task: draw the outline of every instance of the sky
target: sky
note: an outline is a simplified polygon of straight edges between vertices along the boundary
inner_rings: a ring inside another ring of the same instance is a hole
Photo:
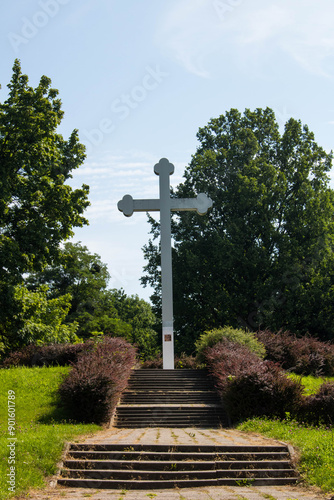
[[[84,183],[90,186],[90,206],[86,212],[89,226],[75,230],[73,241],[81,241],[91,253],[97,253],[108,266],[111,288],[123,288],[128,295],[136,294],[148,301],[152,290],[141,285],[140,281],[145,263],[142,248],[148,242],[150,227],[145,213],[136,213],[128,219],[117,209],[117,203],[127,193],[136,198],[157,198],[159,194],[158,178],[152,170],[160,158],[166,157],[176,167],[170,185],[175,186],[181,182],[184,170],[199,144],[196,137],[199,128],[234,107],[240,110],[271,107],[281,128],[290,117],[300,120],[314,132],[316,142],[328,151],[334,148],[334,108],[333,95],[334,73],[334,0],[140,0],[13,0],[2,5],[0,29],[0,103],[6,99],[15,58],[20,59],[23,73],[28,75],[30,86],[37,86],[42,75],[51,77],[53,87],[58,89],[65,115],[58,131],[67,139],[73,130],[78,128],[80,141],[86,145],[87,157],[83,165],[73,173],[72,185],[75,189]]]

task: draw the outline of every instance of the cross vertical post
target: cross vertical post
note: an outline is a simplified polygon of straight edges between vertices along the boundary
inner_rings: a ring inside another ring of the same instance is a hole
[[[172,275],[171,220],[171,211],[195,211],[200,215],[204,215],[212,205],[212,201],[206,194],[201,193],[195,198],[170,198],[170,177],[174,172],[174,165],[169,162],[166,158],[162,158],[154,167],[155,174],[159,175],[159,199],[142,199],[134,200],[131,195],[125,195],[118,203],[118,208],[125,216],[129,217],[135,212],[160,211],[161,256],[162,309],[162,335],[163,357],[163,369],[174,369],[174,343],[173,320],[173,298]]]
[[[163,369],[174,369],[174,345],[173,322],[173,304],[172,271],[171,227],[170,200],[170,176],[174,171],[174,165],[169,163],[167,159],[162,159],[159,163],[154,166],[154,171],[159,177],[160,211],[161,250],[161,275],[162,297],[162,336],[163,358]]]

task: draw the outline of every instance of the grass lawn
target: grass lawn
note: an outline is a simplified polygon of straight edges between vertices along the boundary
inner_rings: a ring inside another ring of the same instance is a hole
[[[283,421],[262,419],[251,419],[237,426],[238,430],[256,432],[272,438],[292,444],[300,453],[299,472],[307,484],[317,486],[321,488],[326,492],[334,492],[334,432],[333,428],[317,427],[307,427],[294,421],[287,420]]]
[[[68,367],[32,368],[18,367],[20,368],[0,369],[0,449],[0,500],[29,491],[30,486],[36,488],[46,486],[45,478],[54,474],[66,440],[73,440],[77,436],[90,433],[102,428],[92,424],[74,424],[57,408],[56,390],[63,378],[69,371]],[[238,430],[257,432],[276,439],[287,442],[298,448],[301,454],[300,469],[302,476],[308,484],[317,485],[327,492],[334,492],[334,429],[307,427],[290,420],[283,421],[260,419],[252,419],[238,426]],[[305,388],[305,394],[315,393],[324,380],[304,376],[301,380]],[[15,486],[13,492],[9,488],[11,479]],[[12,476],[6,475],[11,472],[9,467],[13,467]],[[8,426],[13,423],[13,427]]]
[[[290,443],[299,450],[301,457],[299,465],[299,471],[304,480],[309,484],[318,486],[327,492],[334,492],[334,428],[318,427],[312,427],[303,425],[295,421],[287,419],[283,421],[264,419],[251,419],[237,426],[239,430],[257,432],[269,437]],[[300,381],[304,387],[304,395],[316,394],[321,384],[327,381],[334,382],[334,378],[319,378],[311,376],[306,376],[302,377],[298,375],[293,374],[288,375],[295,380]]]
[[[330,382],[334,383],[334,377],[327,377],[321,378],[323,377],[306,376],[302,376],[294,374],[290,374],[289,377],[290,378],[296,381],[300,381],[301,383],[304,387],[304,395],[308,396],[317,393],[321,385],[326,382]]]
[[[19,367],[18,368],[0,369],[0,463],[0,500],[28,491],[31,486],[36,488],[45,486],[45,478],[56,472],[56,465],[60,458],[64,447],[64,441],[72,439],[79,435],[86,434],[102,428],[92,424],[72,424],[56,406],[56,396],[55,391],[64,377],[70,369],[66,367],[31,368]],[[10,479],[15,486],[14,491],[9,490],[11,486]],[[13,429],[8,426],[14,422]],[[12,476],[8,476],[11,467]]]

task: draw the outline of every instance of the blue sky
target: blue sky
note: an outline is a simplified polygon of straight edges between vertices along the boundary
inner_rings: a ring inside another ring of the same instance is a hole
[[[30,85],[36,86],[42,74],[51,78],[53,87],[59,90],[65,116],[59,131],[67,138],[74,128],[79,129],[80,141],[87,145],[87,158],[83,166],[75,172],[72,185],[89,184],[91,205],[86,214],[90,222],[89,226],[76,231],[74,241],[81,241],[93,253],[97,252],[108,266],[111,277],[110,287],[124,288],[125,292],[148,299],[151,291],[139,285],[144,261],[141,248],[148,240],[149,225],[145,214],[137,213],[126,219],[117,209],[117,202],[127,193],[136,198],[158,197],[158,179],[153,172],[154,164],[165,156],[176,166],[171,185],[177,185],[197,146],[196,134],[199,127],[233,107],[240,110],[270,107],[274,109],[279,123],[282,127],[291,116],[309,125],[318,143],[328,151],[333,148],[334,116],[333,88],[334,80],[334,5],[333,0],[191,0],[123,0],[13,0],[2,7],[1,17],[0,101],[5,100],[15,58],[20,58],[23,72],[29,76]]]

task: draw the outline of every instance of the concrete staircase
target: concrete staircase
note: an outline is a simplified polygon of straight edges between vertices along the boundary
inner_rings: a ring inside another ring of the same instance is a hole
[[[140,489],[213,486],[266,486],[295,484],[299,477],[292,467],[288,448],[284,446],[240,446],[154,445],[134,444],[130,445],[112,444],[99,445],[89,444],[72,444],[58,480],[60,486],[103,489]]]
[[[129,380],[129,385],[116,409],[113,425],[117,427],[137,428],[142,427],[202,427],[212,428],[222,426],[228,426],[228,417],[224,411],[212,381],[204,370],[181,370],[141,369],[134,370]]]

